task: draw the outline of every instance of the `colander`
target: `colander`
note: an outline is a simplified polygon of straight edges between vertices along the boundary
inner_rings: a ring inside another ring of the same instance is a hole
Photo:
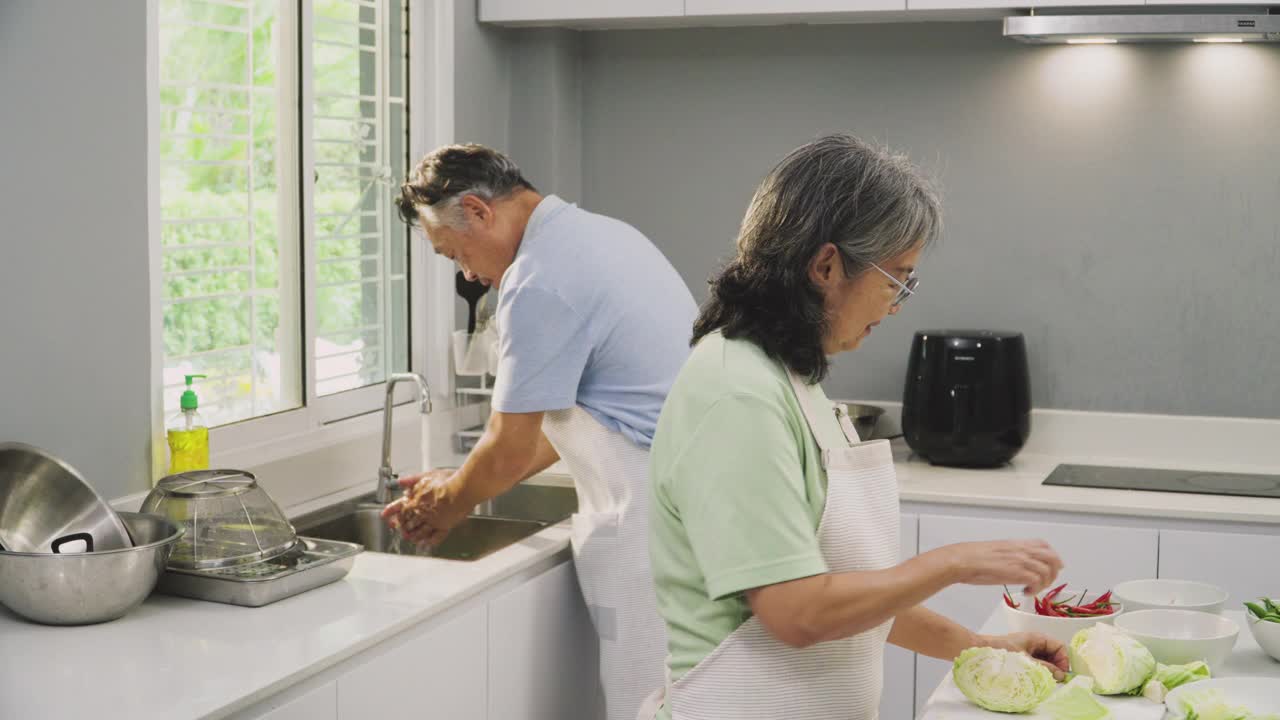
[[[141,512],[163,516],[186,531],[169,558],[168,567],[198,570],[224,568],[267,560],[282,555],[297,544],[296,531],[278,506],[258,484],[253,474],[244,471],[219,469],[191,471],[163,477],[143,502]]]

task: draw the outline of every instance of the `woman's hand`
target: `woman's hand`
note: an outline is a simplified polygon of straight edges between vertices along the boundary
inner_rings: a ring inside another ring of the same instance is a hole
[[[1055,679],[1061,683],[1069,669],[1069,662],[1066,648],[1062,643],[1047,636],[1037,633],[1012,633],[999,636],[978,636],[979,645],[1025,653],[1040,662],[1052,671]]]
[[[935,551],[944,554],[943,561],[954,570],[956,582],[974,585],[1011,585],[1022,586],[1027,594],[1036,594],[1050,586],[1063,567],[1062,559],[1044,540],[1004,540],[999,541],[962,543],[946,546]]]

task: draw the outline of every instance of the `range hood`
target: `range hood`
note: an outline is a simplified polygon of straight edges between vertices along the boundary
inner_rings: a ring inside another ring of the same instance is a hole
[[[1280,15],[1250,14],[1203,13],[1199,14],[1091,15],[1037,15],[1005,17],[1003,35],[1025,43],[1044,44],[1107,44],[1119,42],[1280,42]]]

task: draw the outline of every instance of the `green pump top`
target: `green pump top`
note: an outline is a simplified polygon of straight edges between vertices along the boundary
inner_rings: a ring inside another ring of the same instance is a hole
[[[183,393],[180,400],[180,406],[182,410],[195,410],[198,406],[198,399],[192,388],[192,383],[195,378],[206,378],[207,375],[197,374],[185,375],[185,379],[186,389]]]

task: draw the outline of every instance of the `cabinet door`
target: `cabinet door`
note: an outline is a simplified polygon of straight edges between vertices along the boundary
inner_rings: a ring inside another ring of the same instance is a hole
[[[1091,6],[1126,5],[1133,6],[1136,0],[907,0],[908,10],[975,10],[1017,8]]]
[[[678,17],[684,15],[684,0],[479,0],[479,17],[481,22],[497,22],[529,23],[584,20],[604,20],[608,19]]]
[[[746,16],[835,14],[906,9],[906,0],[685,0],[685,14],[689,16]]]
[[[487,605],[482,603],[445,623],[421,632],[367,660],[338,679],[338,719],[343,720],[411,717],[417,720],[485,720],[487,694],[486,655]]]
[[[1274,571],[1276,558],[1280,556],[1280,537],[1268,535],[1181,531],[1160,531],[1160,551],[1158,577],[1204,582],[1219,586],[1230,593],[1225,609],[1240,610],[1242,602],[1264,596],[1275,598],[1280,596],[1280,579]]]
[[[598,678],[598,652],[595,632],[579,589],[573,563],[567,561],[489,603],[489,686],[488,717],[497,720],[595,720],[603,717],[603,699]]]
[[[1063,559],[1064,567],[1058,583],[1067,582],[1073,587],[1103,590],[1126,580],[1148,577],[1158,568],[1158,530],[1059,523],[1038,523],[989,518],[919,515],[919,552],[924,553],[953,543],[1007,539],[1036,538],[1046,540]],[[946,589],[925,603],[927,607],[976,631],[999,606],[1002,588],[956,585]],[[951,663],[918,656],[916,671],[916,708],[918,712],[949,670]]]
[[[331,681],[288,700],[282,700],[278,698],[289,694],[288,689],[277,696],[260,703],[234,716],[246,720],[250,718],[254,720],[337,720],[337,696],[336,681]]]
[[[1173,5],[1234,5],[1238,6],[1245,5],[1270,5],[1274,3],[1263,0],[1243,0],[1239,2],[1231,0],[1147,0],[1146,5],[1150,6]]]
[[[914,715],[915,659],[914,653],[892,645],[887,645],[884,664],[885,679],[879,714],[880,720],[911,720]],[[903,562],[917,554],[917,541],[918,519],[917,515],[903,515],[901,519],[900,557]]]

